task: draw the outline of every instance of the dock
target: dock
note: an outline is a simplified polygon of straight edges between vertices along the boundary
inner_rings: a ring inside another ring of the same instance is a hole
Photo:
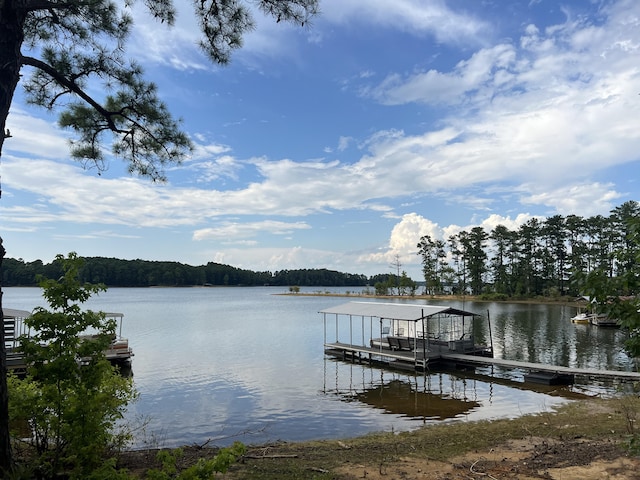
[[[324,315],[325,329],[324,354],[347,361],[365,363],[390,368],[417,371],[425,371],[432,367],[465,367],[488,366],[522,370],[526,382],[541,383],[550,385],[574,383],[575,376],[628,381],[640,381],[640,372],[571,367],[513,360],[494,358],[492,346],[475,345],[472,329],[465,328],[465,319],[476,314],[448,308],[421,305],[387,304],[368,302],[352,302],[319,312]],[[335,341],[328,341],[327,321],[329,315],[335,318]],[[348,319],[349,328],[339,325],[339,319],[341,315]],[[446,326],[445,336],[440,328],[444,322]],[[339,338],[348,332],[348,340]],[[466,320],[467,328],[470,322]]]
[[[545,372],[553,374],[565,375],[582,376],[593,378],[601,378],[618,379],[634,381],[640,381],[640,372],[595,369],[589,368],[570,367],[546,364],[494,358],[486,358],[461,354],[450,353],[441,355],[441,360],[462,365],[476,365],[485,366],[489,365],[513,369],[520,369],[526,372]]]
[[[327,343],[325,347],[325,354],[348,361],[354,361],[360,363],[367,363],[408,370],[423,371],[429,368],[447,365],[462,366],[495,366],[508,369],[519,369],[525,372],[525,376],[539,372],[543,372],[554,375],[569,376],[583,376],[593,378],[618,379],[628,381],[640,381],[640,372],[571,367],[503,359],[471,354],[430,352],[425,358],[420,352],[416,361],[413,351],[397,351],[350,345],[341,343]]]
[[[24,322],[32,313],[28,311],[8,308],[3,308],[3,323],[5,346],[7,361],[7,369],[17,375],[24,375],[27,371],[27,365],[25,361],[24,356],[20,350],[20,337],[25,336],[29,336],[31,332]],[[118,327],[118,332],[114,333],[114,336],[109,346],[104,352],[105,357],[113,364],[123,367],[130,366],[134,354],[129,344],[128,339],[122,336],[122,331],[123,313],[105,313],[105,318],[113,320]],[[80,359],[81,363],[88,359]],[[86,337],[91,337],[91,335],[86,335]]]

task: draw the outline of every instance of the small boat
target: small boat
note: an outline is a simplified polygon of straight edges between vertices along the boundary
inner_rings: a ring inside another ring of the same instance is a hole
[[[592,314],[588,314],[584,312],[582,312],[577,314],[573,317],[571,317],[571,321],[574,323],[581,324],[587,324],[591,323],[591,318]]]

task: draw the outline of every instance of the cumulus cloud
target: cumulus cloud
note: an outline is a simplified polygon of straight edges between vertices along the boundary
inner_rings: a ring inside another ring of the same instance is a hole
[[[416,213],[410,213],[402,216],[399,222],[393,226],[388,243],[384,248],[377,252],[362,254],[358,257],[358,262],[363,263],[384,264],[389,265],[397,258],[404,264],[412,264],[419,263],[417,256],[417,245],[422,237],[427,235],[434,239],[442,239],[443,233],[442,227],[428,219]]]

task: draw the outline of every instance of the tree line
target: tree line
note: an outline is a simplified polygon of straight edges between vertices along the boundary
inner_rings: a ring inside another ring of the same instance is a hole
[[[388,275],[378,275],[369,277],[365,275],[345,273],[326,269],[304,269],[256,272],[227,265],[210,262],[205,265],[193,266],[177,262],[161,261],[133,260],[99,257],[84,257],[84,264],[79,271],[79,279],[84,282],[105,284],[110,287],[194,286],[289,286],[293,285],[306,286],[338,286],[353,287],[371,284],[387,279]],[[63,275],[62,262],[58,259],[46,264],[39,260],[27,263],[21,259],[5,258],[2,267],[2,286],[36,286],[40,275],[46,278],[59,278]]]
[[[575,215],[554,215],[543,220],[532,218],[514,231],[500,224],[490,231],[478,226],[451,236],[445,240],[434,239],[427,235],[421,237],[417,247],[422,264],[427,294],[450,293],[492,294],[498,297],[521,297],[571,295],[583,295],[581,279],[592,272],[603,271],[610,278],[623,277],[637,267],[639,250],[638,244],[631,240],[635,223],[640,216],[640,204],[636,201],[628,201],[612,210],[608,216],[599,215],[587,218]]]

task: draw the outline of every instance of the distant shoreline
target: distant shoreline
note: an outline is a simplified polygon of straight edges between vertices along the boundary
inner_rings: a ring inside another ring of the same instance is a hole
[[[562,297],[547,297],[525,298],[487,299],[480,296],[466,295],[373,295],[354,292],[350,293],[328,292],[289,292],[277,293],[273,294],[286,296],[337,297],[373,299],[427,300],[472,302],[485,303],[505,303],[528,304],[548,304],[555,305],[580,306],[580,302],[576,298]]]

